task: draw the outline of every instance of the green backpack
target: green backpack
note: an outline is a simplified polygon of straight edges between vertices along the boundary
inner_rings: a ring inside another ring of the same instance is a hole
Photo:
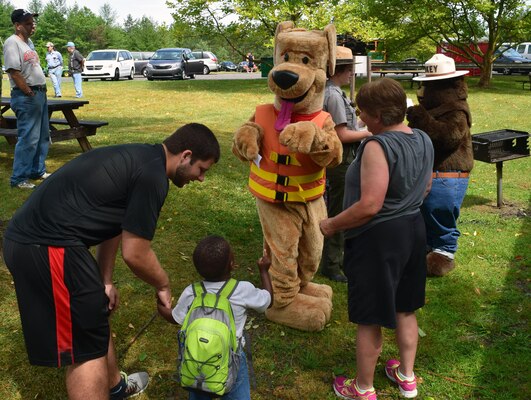
[[[179,344],[179,367],[178,372],[181,384],[185,389],[199,391],[214,396],[222,396],[230,391],[237,378],[239,365],[238,344],[233,313],[229,300],[238,285],[238,281],[230,278],[220,289],[216,294],[207,292],[202,282],[194,283],[192,287],[195,297],[188,311],[178,336]]]

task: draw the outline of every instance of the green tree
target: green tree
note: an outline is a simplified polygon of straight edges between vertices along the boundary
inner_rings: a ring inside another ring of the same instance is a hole
[[[405,2],[401,0],[375,0],[368,2],[369,15],[380,20],[385,28],[383,32],[388,44],[394,44],[411,45],[420,41],[430,41],[434,46],[444,42],[450,45],[448,52],[459,52],[467,55],[470,60],[480,68],[481,74],[478,85],[482,87],[490,86],[492,63],[496,57],[495,52],[503,42],[517,42],[529,39],[531,11],[529,3],[523,0],[412,0]],[[486,43],[486,47],[481,48],[478,43]]]

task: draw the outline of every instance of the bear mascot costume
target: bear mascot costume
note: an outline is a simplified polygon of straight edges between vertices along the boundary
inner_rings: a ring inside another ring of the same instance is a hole
[[[266,317],[271,321],[304,331],[321,331],[330,319],[332,309],[332,290],[330,286],[311,282],[320,263],[324,239],[319,228],[319,221],[326,218],[326,208],[323,196],[325,188],[325,169],[340,164],[342,157],[342,147],[334,128],[334,122],[328,113],[322,111],[327,71],[332,74],[335,68],[336,34],[334,25],[328,25],[323,31],[295,28],[291,21],[279,23],[276,30],[274,48],[274,66],[268,76],[268,86],[274,94],[274,104],[258,105],[252,118],[235,132],[232,152],[240,159],[250,163],[249,189],[256,199],[257,210],[263,233],[265,251],[270,254],[271,262],[270,272],[274,296],[273,306],[266,311]]]
[[[467,100],[467,87],[464,76],[469,71],[456,71],[454,60],[442,54],[437,54],[425,63],[425,75],[413,78],[414,80],[421,81],[422,85],[418,92],[419,105],[408,108],[407,117],[410,127],[420,129],[426,132],[432,140],[435,153],[432,187],[421,208],[426,225],[428,249],[427,266],[429,276],[443,276],[454,268],[454,259],[460,234],[457,225],[461,205],[467,190],[470,172],[473,167],[473,153],[470,129],[471,125],[471,116]]]

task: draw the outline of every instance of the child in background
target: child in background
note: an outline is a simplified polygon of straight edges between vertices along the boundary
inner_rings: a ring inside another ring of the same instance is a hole
[[[273,303],[273,295],[270,277],[268,271],[271,263],[268,255],[264,253],[257,263],[260,272],[260,276],[263,289],[258,289],[251,282],[241,280],[229,300],[233,310],[237,338],[240,344],[240,366],[236,383],[230,392],[220,398],[228,400],[250,400],[250,385],[246,357],[243,350],[244,344],[243,332],[247,316],[247,309],[252,309],[258,312],[264,312]],[[199,242],[193,253],[193,261],[197,271],[202,276],[204,287],[208,293],[217,293],[227,280],[231,279],[231,272],[235,266],[233,253],[229,244],[225,239],[219,236],[208,236]],[[182,325],[190,306],[195,298],[191,284],[185,288],[174,309],[170,310],[159,304],[158,311],[165,319],[172,323]],[[207,394],[203,395],[197,392],[190,392],[189,399],[194,400],[212,399]]]

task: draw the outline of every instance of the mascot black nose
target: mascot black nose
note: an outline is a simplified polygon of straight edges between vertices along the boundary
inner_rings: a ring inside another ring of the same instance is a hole
[[[288,89],[297,83],[299,78],[299,75],[293,72],[289,71],[274,71],[272,75],[273,80],[277,86],[284,90]]]

